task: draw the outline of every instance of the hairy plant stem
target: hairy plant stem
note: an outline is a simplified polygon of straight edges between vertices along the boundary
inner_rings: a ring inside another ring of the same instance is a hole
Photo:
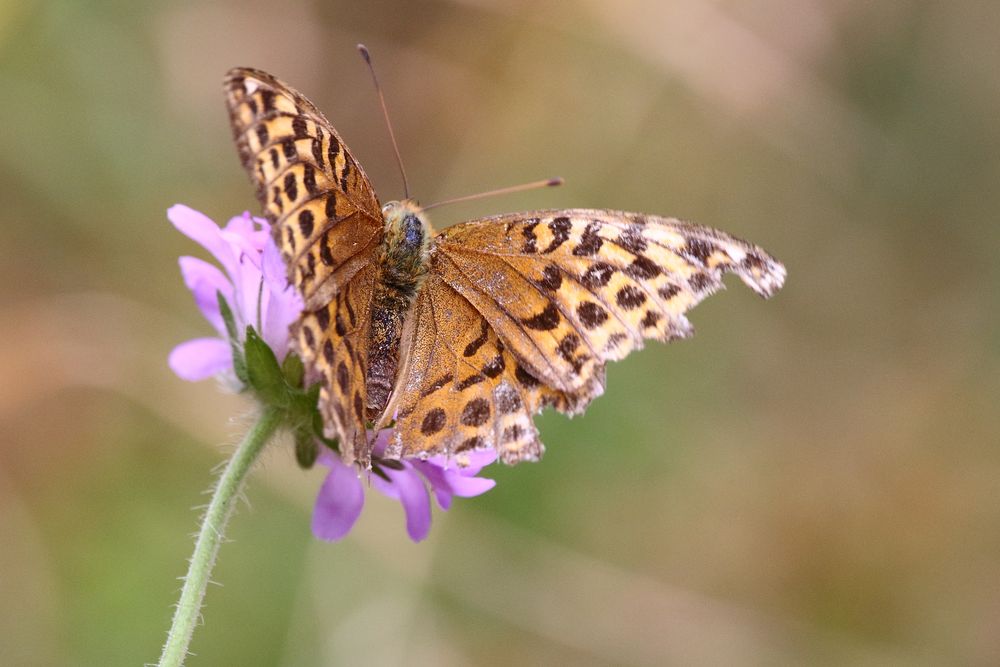
[[[187,656],[193,630],[199,618],[205,593],[225,531],[245,479],[267,443],[275,433],[282,420],[282,412],[275,408],[266,408],[247,434],[227,464],[217,483],[202,522],[181,593],[159,663],[159,667],[180,667]]]

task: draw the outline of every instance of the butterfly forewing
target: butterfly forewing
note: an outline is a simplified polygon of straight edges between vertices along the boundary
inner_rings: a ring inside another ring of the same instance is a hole
[[[230,71],[224,83],[234,136],[242,163],[250,176],[265,214],[271,222],[275,237],[289,268],[289,276],[312,307],[328,302],[373,251],[381,239],[383,227],[379,201],[367,177],[337,133],[319,111],[304,96],[270,75],[257,70],[238,68]]]
[[[383,222],[379,201],[365,173],[328,121],[304,96],[266,72],[245,68],[231,69],[224,83],[233,133],[242,162],[251,179],[289,270],[289,277],[302,295],[307,307],[295,337],[314,379],[323,379],[322,406],[330,433],[353,445],[344,447],[349,460],[355,448],[367,456],[364,416],[359,417],[353,406],[366,403],[365,374],[368,353],[367,328],[373,282],[377,273],[372,264],[373,254],[383,236]]]

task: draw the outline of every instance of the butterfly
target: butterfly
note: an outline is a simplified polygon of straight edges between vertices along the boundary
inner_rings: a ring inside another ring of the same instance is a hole
[[[772,296],[784,283],[785,267],[760,248],[716,230],[654,215],[591,209],[544,210],[505,214],[461,223],[435,234],[420,206],[410,198],[382,205],[363,169],[323,114],[303,95],[271,75],[255,69],[237,68],[227,73],[225,90],[235,143],[305,308],[292,333],[293,347],[305,362],[309,381],[320,381],[320,409],[328,436],[339,440],[342,459],[369,467],[373,451],[369,428],[395,424],[386,458],[446,454],[461,465],[465,451],[493,449],[506,464],[538,459],[544,450],[532,417],[544,407],[575,415],[604,390],[606,362],[621,359],[650,339],[667,341],[692,335],[686,311],[722,286],[722,275],[731,271],[762,297]]]

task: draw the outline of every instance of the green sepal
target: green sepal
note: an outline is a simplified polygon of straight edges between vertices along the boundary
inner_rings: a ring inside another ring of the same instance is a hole
[[[377,462],[378,466],[398,471],[401,471],[405,469],[404,465],[401,461],[392,459],[384,459],[380,458]]]
[[[315,437],[313,435],[311,428],[305,427],[297,429],[294,434],[295,446],[295,456],[299,466],[305,469],[310,469],[314,464],[318,456],[319,452]]]
[[[291,404],[291,396],[275,354],[257,333],[252,326],[247,326],[245,343],[246,371],[248,376],[249,384],[263,401],[272,406],[286,408]]]
[[[234,341],[238,340],[237,335],[237,330],[234,315],[227,301],[221,291],[217,290],[217,298],[221,316],[224,322],[228,335],[229,339]]]
[[[289,352],[282,363],[282,372],[288,385],[293,388],[299,389],[303,386],[304,372],[304,366],[300,357],[295,352]]]
[[[311,424],[318,415],[318,409],[317,407],[319,388],[318,384],[305,391],[298,387],[289,386],[288,389],[290,393],[292,403],[290,409],[294,414],[297,423],[301,423],[307,426]],[[287,383],[287,374],[285,377]]]
[[[391,483],[392,479],[383,471],[379,465],[372,464],[371,472],[375,474],[381,478],[385,481]]]
[[[305,391],[305,395],[310,403],[312,410],[310,410],[318,415],[318,398],[320,393],[321,387],[320,383],[315,383]]]
[[[224,322],[228,336],[233,358],[233,365],[234,371],[238,379],[245,385],[249,385],[249,377],[247,369],[247,363],[237,335],[237,330],[234,315],[227,301],[221,292],[217,290],[217,298],[220,314]]]

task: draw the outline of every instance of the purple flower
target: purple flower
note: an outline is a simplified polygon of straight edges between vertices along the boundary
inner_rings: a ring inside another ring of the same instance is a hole
[[[195,257],[184,256],[179,259],[182,276],[202,313],[218,332],[218,337],[197,338],[178,345],[169,355],[168,364],[181,379],[196,381],[220,374],[235,381],[232,352],[223,318],[220,312],[217,294],[221,293],[233,312],[236,328],[242,341],[247,325],[252,325],[281,361],[288,351],[290,325],[299,315],[303,306],[301,298],[287,282],[285,268],[266,221],[246,213],[232,218],[222,229],[207,216],[179,203],[168,210],[167,216],[177,229],[209,251],[223,269]]]
[[[427,537],[431,522],[431,508],[429,488],[441,508],[447,511],[454,496],[475,497],[495,487],[495,480],[477,477],[482,468],[495,460],[496,455],[494,451],[468,452],[468,465],[462,468],[444,456],[435,456],[426,460],[406,459],[399,462],[400,470],[384,465],[379,467],[388,480],[374,473],[369,476],[370,485],[384,495],[400,501],[405,512],[407,532],[413,541],[420,541]],[[312,524],[313,533],[320,539],[334,541],[343,538],[350,531],[360,514],[364,504],[364,484],[355,467],[344,464],[336,453],[325,449],[318,460],[331,469],[319,492],[314,509]],[[384,452],[392,429],[386,429],[378,434],[373,451],[377,458]]]

